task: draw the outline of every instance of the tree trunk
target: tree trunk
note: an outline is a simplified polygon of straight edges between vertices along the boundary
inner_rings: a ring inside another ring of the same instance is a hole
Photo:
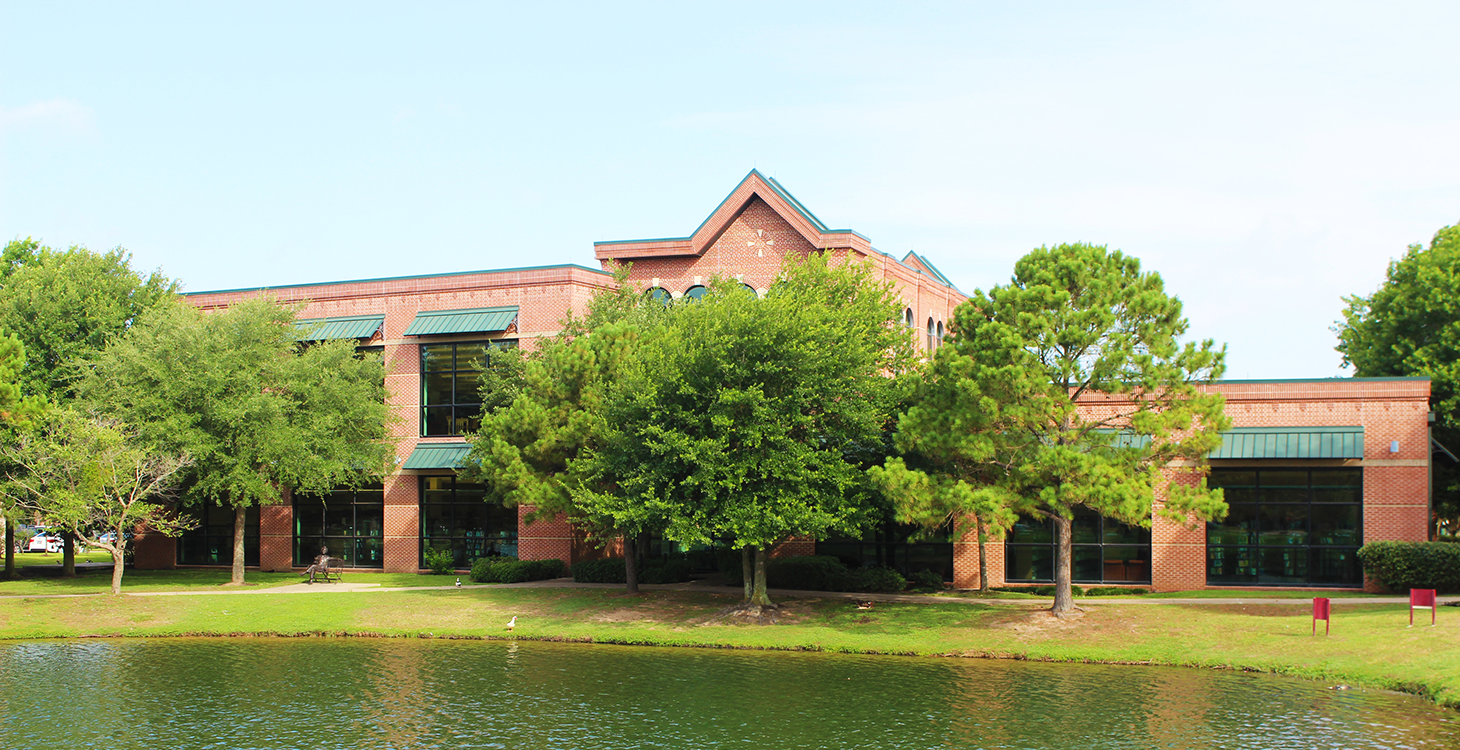
[[[7,518],[5,522],[5,565],[3,579],[12,580],[17,577],[15,561],[16,534],[14,520]]]
[[[980,583],[979,592],[987,595],[990,591],[986,550],[987,534],[982,518],[975,514],[975,519],[979,557],[979,577]]]
[[[1055,597],[1051,612],[1057,616],[1063,616],[1074,611],[1072,592],[1072,520],[1055,514],[1054,519],[1057,547],[1055,565]]]
[[[121,592],[121,585],[123,573],[124,546],[125,542],[120,532],[118,533],[117,538],[111,551],[111,555],[113,563],[112,582],[112,593],[118,596]]]
[[[766,570],[767,550],[758,546],[755,550],[754,571],[754,584],[750,600],[750,604],[758,606],[774,606],[768,595],[766,576]]]
[[[63,544],[62,577],[76,577],[75,562],[75,545],[76,535],[69,531],[64,531],[62,535]]]
[[[639,567],[637,551],[638,545],[635,535],[625,533],[623,537],[625,570],[626,576],[626,594],[635,595],[640,593],[638,571]]]
[[[230,585],[243,585],[245,581],[245,551],[246,507],[238,504],[235,508],[235,517],[233,547],[232,572]]]
[[[753,558],[756,548],[752,546],[742,547],[742,570],[744,594],[744,602],[748,605],[752,600],[754,577],[754,567]]]

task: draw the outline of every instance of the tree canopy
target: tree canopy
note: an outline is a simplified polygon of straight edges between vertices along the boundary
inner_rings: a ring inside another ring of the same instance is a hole
[[[1161,470],[1174,461],[1199,462],[1220,443],[1220,431],[1227,427],[1221,394],[1203,392],[1197,385],[1218,378],[1223,370],[1224,351],[1209,340],[1182,344],[1188,325],[1179,300],[1166,294],[1158,274],[1141,272],[1138,260],[1101,246],[1074,244],[1037,249],[1018,261],[1010,283],[974,293],[958,310],[919,400],[899,421],[898,448],[925,461],[926,473],[892,460],[883,482],[894,488],[926,483],[927,492],[895,492],[905,516],[914,519],[972,512],[1001,527],[1019,513],[1053,520],[1057,536],[1055,613],[1071,611],[1071,519],[1079,506],[1129,524],[1149,526],[1156,493],[1160,492],[1159,514],[1183,522],[1225,515],[1221,491],[1164,480]]]
[[[303,346],[293,322],[297,310],[263,297],[207,314],[181,302],[152,308],[90,363],[79,393],[96,409],[135,427],[144,444],[161,452],[189,455],[188,494],[193,501],[211,501],[235,507],[233,582],[243,583],[245,508],[281,502],[283,487],[311,495],[373,481],[382,476],[394,451],[387,441],[389,413],[385,403],[384,370],[379,355],[357,355],[354,340],[315,342]]]
[[[121,334],[145,311],[172,298],[178,285],[157,272],[144,276],[130,267],[130,255],[120,247],[100,254],[78,245],[59,251],[29,238],[8,243],[0,256],[0,329],[14,333],[25,346],[27,361],[20,378],[23,392],[60,401],[69,400],[76,372],[72,364],[96,355],[111,337]]]
[[[1442,227],[1433,237],[1429,246],[1411,244],[1402,258],[1390,261],[1384,283],[1369,296],[1346,296],[1342,319],[1333,328],[1339,339],[1336,349],[1341,353],[1345,366],[1353,367],[1358,377],[1424,376],[1431,378],[1431,405],[1436,414],[1438,439],[1453,451],[1460,442],[1460,225]],[[1438,519],[1460,524],[1460,479],[1454,466],[1439,467],[1435,509]]]

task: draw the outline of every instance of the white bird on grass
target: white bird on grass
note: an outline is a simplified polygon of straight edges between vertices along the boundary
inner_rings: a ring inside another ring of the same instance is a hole
[[[513,616],[509,622],[506,626],[506,630],[510,631],[514,630],[517,618],[517,616]]]
[[[458,576],[455,581],[455,587],[461,587],[462,583],[461,584],[461,580]]]

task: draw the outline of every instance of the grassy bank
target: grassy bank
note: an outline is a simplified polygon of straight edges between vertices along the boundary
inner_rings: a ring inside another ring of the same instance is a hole
[[[287,635],[518,638],[677,646],[788,649],[1174,665],[1284,673],[1337,683],[1401,690],[1430,697],[1443,704],[1460,708],[1460,610],[1442,608],[1439,627],[1408,627],[1404,605],[1336,605],[1332,636],[1311,636],[1308,608],[1289,605],[1159,605],[1085,601],[1086,615],[1073,621],[1057,621],[1043,613],[1044,602],[879,603],[872,610],[858,610],[850,600],[789,600],[780,624],[763,626],[729,622],[718,614],[738,598],[730,593],[654,591],[632,598],[615,589],[491,588],[438,591],[190,596],[139,596],[0,600],[0,639],[94,636]],[[519,617],[517,630],[510,634],[502,627],[512,615]],[[428,585],[448,579],[415,577]]]

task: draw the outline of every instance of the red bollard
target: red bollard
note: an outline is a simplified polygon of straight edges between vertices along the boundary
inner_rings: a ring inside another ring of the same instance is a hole
[[[1430,609],[1432,616],[1432,626],[1435,626],[1436,596],[1436,590],[1426,589],[1410,589],[1410,622],[1409,627],[1413,627],[1413,615],[1415,609]]]
[[[1313,603],[1313,630],[1311,634],[1316,635],[1316,622],[1320,619],[1325,620],[1325,635],[1328,635],[1331,624],[1330,611],[1330,598],[1314,598]]]

